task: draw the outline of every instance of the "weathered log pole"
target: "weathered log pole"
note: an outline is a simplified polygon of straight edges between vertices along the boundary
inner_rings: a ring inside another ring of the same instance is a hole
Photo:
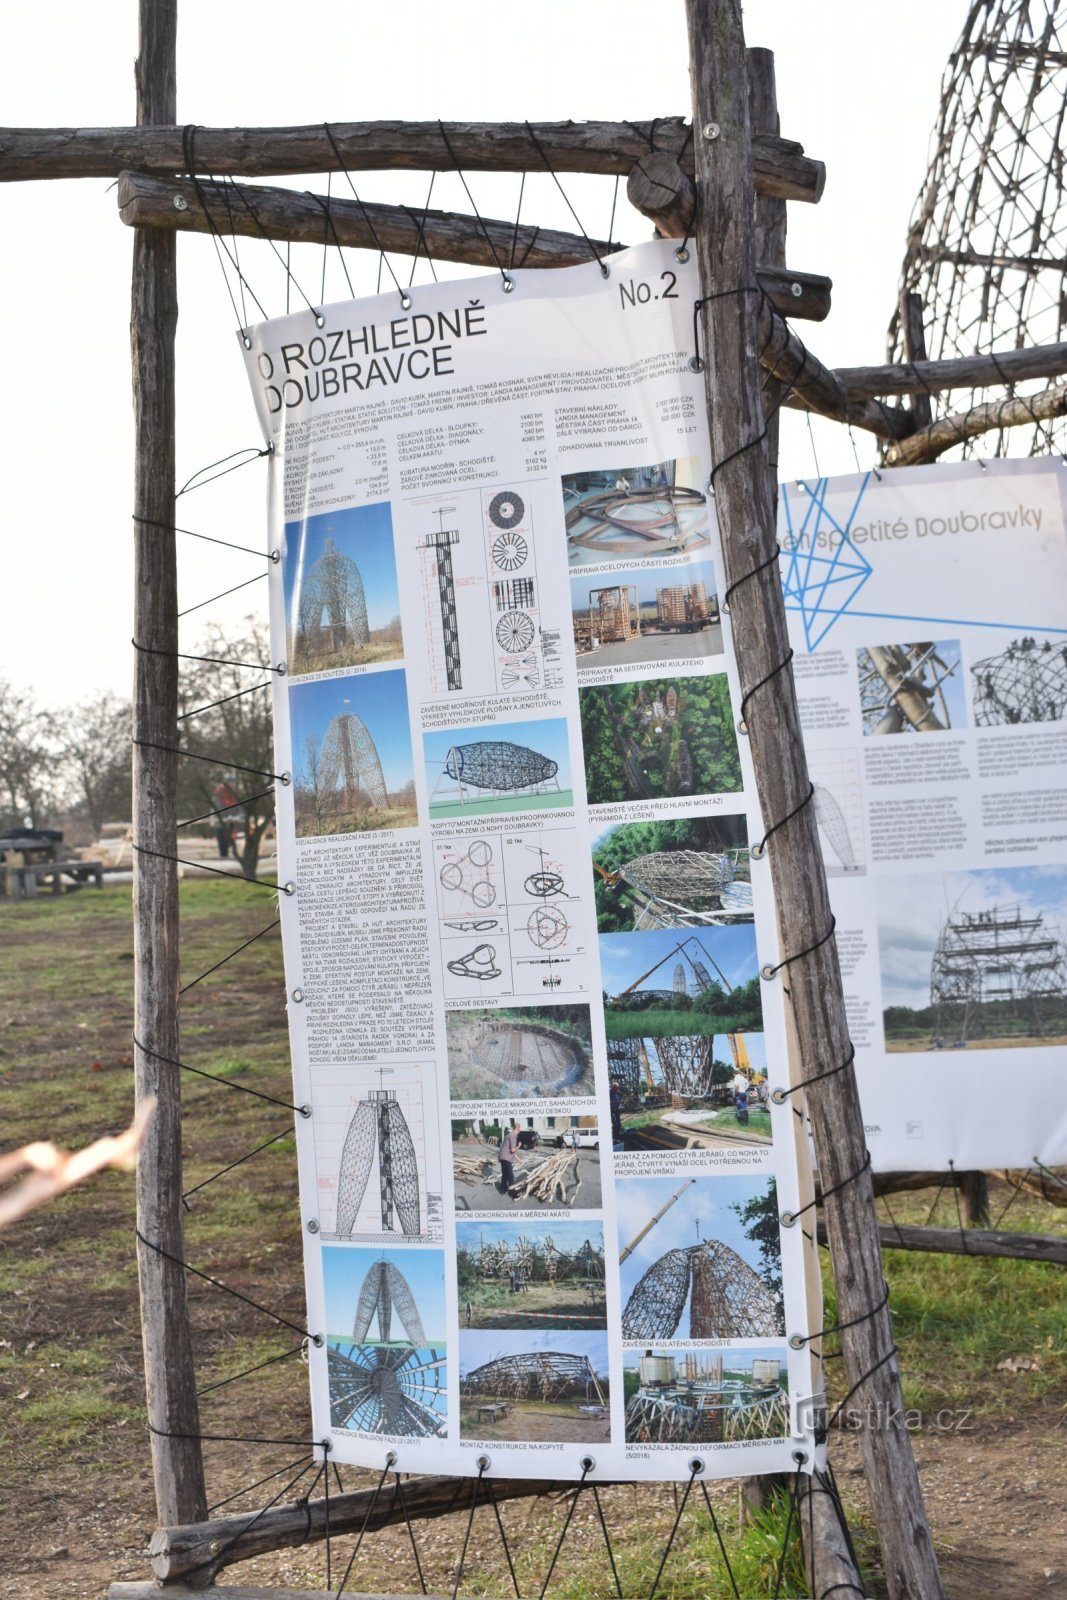
[[[1006,350],[990,354],[874,366],[836,368],[835,374],[849,400],[878,396],[930,394],[958,388],[989,387],[1041,377],[1055,377],[1067,372],[1067,343],[1060,342],[1042,346]]]
[[[1067,1237],[1059,1235],[1031,1234],[967,1226],[963,1229],[890,1224],[881,1223],[878,1230],[882,1249],[894,1249],[1046,1262],[1067,1267]],[[826,1226],[820,1221],[818,1225],[819,1243],[826,1243]]]
[[[346,1595],[352,1600],[411,1600],[411,1596],[371,1595],[350,1589],[335,1591],[318,1590],[314,1591],[258,1586],[213,1586],[207,1590],[202,1587],[190,1587],[183,1583],[168,1585],[164,1591],[154,1580],[111,1583],[108,1592],[108,1600],[343,1600]],[[452,1598],[427,1594],[421,1600],[452,1600]]]
[[[743,686],[767,680],[745,709],[761,806],[771,837],[776,907],[800,1056],[800,1082],[828,1073],[805,1091],[825,1201],[846,1376],[863,1416],[860,1442],[891,1600],[937,1600],[943,1593],[910,1441],[903,1423],[903,1400],[885,1293],[875,1205],[846,1019],[840,971],[798,714],[776,548],[776,507],[762,426],[759,384],[759,307],[754,282],[755,263],[747,80],[739,0],[687,0],[698,208],[696,239],[700,270],[706,390],[713,462],[726,463],[713,482],[728,584],[734,586],[729,612],[736,639],[744,641],[739,660]]]
[[[551,268],[587,263],[623,248],[620,244],[559,231],[467,215],[321,196],[269,186],[222,186],[124,171],[120,176],[117,191],[120,217],[127,225],[206,233],[216,230],[221,234],[390,251],[473,265]],[[830,279],[810,273],[788,273],[778,266],[757,270],[758,279],[772,305],[799,319],[822,320],[830,308]]]
[[[922,297],[915,293],[907,293],[903,296],[902,313],[902,324],[905,358],[908,363],[913,364],[926,360],[927,353],[923,323]],[[917,431],[929,426],[932,419],[931,397],[928,391],[915,394],[912,408]]]
[[[547,164],[557,172],[583,172],[625,176],[652,144],[675,153],[689,172],[693,172],[693,144],[687,120],[667,116],[648,123],[607,121],[499,123],[433,122],[378,121],[330,123],[293,127],[235,128],[196,128],[194,151],[196,171],[217,176],[275,176],[344,170],[449,170],[543,172]],[[183,127],[0,128],[0,181],[114,177],[127,168],[172,175],[187,172]],[[778,137],[757,139],[752,150],[756,191],[785,199],[813,203],[820,199],[825,181],[825,165],[806,156],[800,143]]]
[[[448,1476],[428,1476],[405,1480],[401,1497],[390,1490],[367,1489],[265,1510],[158,1528],[150,1541],[149,1560],[156,1579],[166,1583],[195,1574],[197,1582],[207,1582],[224,1566],[282,1548],[294,1548],[330,1537],[364,1529],[369,1533],[410,1520],[442,1517],[469,1505],[474,1484]],[[560,1484],[541,1480],[482,1481],[479,1492],[479,1504],[539,1495],[560,1489]]]
[[[843,1600],[852,1594],[863,1600],[865,1592],[849,1546],[838,1501],[830,1480],[825,1473],[819,1471],[801,1478],[798,1494],[798,1520],[804,1552],[804,1564],[812,1595],[818,1597],[839,1596]]]
[[[157,1106],[140,1153],[136,1179],[140,1305],[147,1402],[158,1522],[190,1522],[205,1515],[206,1502],[185,1276],[182,1215],[179,1008],[178,893],[175,854],[176,757],[167,750],[177,745],[177,660],[178,627],[175,546],[175,411],[176,245],[172,234],[148,230],[135,234],[133,244],[131,339],[135,441],[134,526],[134,638],[156,653],[135,653],[133,712],[133,834],[138,846],[161,854],[134,853],[133,878],[135,1093],[138,1107],[153,1096]],[[136,66],[138,123],[173,123],[176,113],[176,0],[139,0],[140,50]]]

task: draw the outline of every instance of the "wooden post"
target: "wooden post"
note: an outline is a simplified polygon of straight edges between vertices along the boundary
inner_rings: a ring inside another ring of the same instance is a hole
[[[154,1095],[158,1105],[140,1154],[137,1175],[138,1233],[177,1259],[169,1260],[139,1238],[137,1250],[147,1400],[158,1522],[192,1522],[207,1514],[186,1290],[181,1199],[181,1103],[179,1079],[179,1006],[178,895],[175,863],[135,851],[133,903],[135,964],[134,1032],[141,1045],[134,1056],[137,1104]],[[176,250],[174,235],[145,229],[134,236],[131,323],[135,439],[134,534],[135,557],[135,640],[161,651],[178,649],[175,551],[174,340],[177,315]],[[174,123],[176,114],[176,0],[139,0],[140,52],[136,67],[138,124]],[[133,830],[142,848],[175,855],[176,757],[135,742],[133,756]],[[172,747],[177,743],[177,662],[173,655],[135,653],[134,738]]]
[[[785,972],[799,1045],[802,1078],[831,1073],[807,1091],[832,1255],[846,1380],[850,1388],[891,1600],[938,1600],[943,1594],[905,1419],[884,1284],[871,1179],[850,1049],[838,959],[815,820],[792,675],[788,667],[788,631],[775,552],[776,508],[765,442],[752,446],[762,429],[757,352],[758,295],[752,292],[755,260],[749,115],[740,0],[687,0],[698,205],[697,246],[704,306],[701,320],[713,461],[731,463],[715,477],[715,499],[729,584],[740,583],[729,604],[733,628],[744,644],[742,675],[746,685],[769,679],[748,705],[746,715],[765,824],[775,830],[769,849],[784,958],[798,957]]]
[[[906,293],[903,298],[902,313],[902,326],[905,358],[910,363],[927,360],[927,352],[923,322],[922,297],[915,293]],[[916,431],[930,427],[932,419],[931,399],[928,393],[914,395],[912,407]]]
[[[969,1170],[957,1174],[962,1219],[965,1227],[969,1228],[988,1229],[991,1219],[988,1180],[986,1174],[979,1170]]]

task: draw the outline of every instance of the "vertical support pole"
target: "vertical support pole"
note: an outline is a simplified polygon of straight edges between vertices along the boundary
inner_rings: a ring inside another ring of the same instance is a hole
[[[735,635],[745,641],[743,680],[750,685],[768,677],[746,710],[762,813],[768,828],[777,826],[770,845],[778,919],[786,958],[816,946],[787,969],[803,1078],[830,1073],[806,1092],[825,1204],[846,1378],[860,1423],[860,1442],[891,1600],[940,1600],[942,1589],[908,1433],[884,1287],[872,1183],[850,1050],[836,943],[825,936],[832,925],[792,675],[787,665],[788,631],[775,550],[776,510],[765,441],[751,448],[762,428],[756,342],[757,314],[749,110],[740,0],[686,0],[697,178],[697,243],[702,291],[706,389],[713,460],[730,463],[715,479],[716,505],[729,583],[741,582],[730,604]]]
[[[927,350],[923,325],[923,303],[919,293],[904,293],[901,314],[905,360],[910,362],[927,360]],[[920,431],[930,426],[932,419],[932,408],[930,395],[919,394],[912,397],[912,408],[916,431]]]
[[[135,1085],[137,1101],[153,1095],[158,1105],[140,1154],[137,1175],[138,1232],[175,1261],[138,1239],[138,1262],[147,1405],[158,1521],[162,1525],[184,1524],[207,1515],[185,1277],[181,1192],[181,1102],[179,1076],[179,911],[175,863],[135,852],[133,903],[135,963]],[[167,653],[177,650],[177,595],[175,549],[175,416],[176,240],[171,231],[136,228],[133,247],[131,342],[135,435],[134,536],[135,558],[135,640]],[[140,51],[136,65],[137,124],[176,123],[176,0],[139,0]],[[166,751],[135,743],[133,757],[133,836],[144,849],[175,855],[176,757]],[[157,745],[177,745],[177,661],[173,655],[136,652],[133,737]]]

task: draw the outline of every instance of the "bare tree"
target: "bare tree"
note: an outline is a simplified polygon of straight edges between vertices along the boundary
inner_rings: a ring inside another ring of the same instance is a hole
[[[266,623],[250,616],[232,633],[214,624],[198,645],[195,653],[212,659],[198,663],[185,676],[182,691],[182,746],[211,760],[182,761],[180,803],[187,815],[203,814],[229,804],[225,794],[230,790],[238,803],[223,814],[222,820],[236,823],[242,834],[234,848],[246,877],[256,877],[263,838],[274,816],[273,772],[274,766],[269,667],[270,653]],[[263,663],[262,677],[252,668],[234,663]]]
[[[53,734],[72,810],[85,816],[92,827],[95,838],[99,839],[104,821],[128,819],[131,809],[131,712],[130,703],[107,691],[79,705],[61,711],[52,717]]]
[[[321,834],[329,796],[326,778],[323,767],[321,744],[313,734],[309,734],[305,741],[304,761],[296,779],[296,798],[298,804],[309,803],[315,817],[316,831]]]
[[[56,799],[50,718],[37,709],[32,693],[16,689],[7,679],[0,680],[0,827],[21,825],[27,815],[38,825],[44,822]]]

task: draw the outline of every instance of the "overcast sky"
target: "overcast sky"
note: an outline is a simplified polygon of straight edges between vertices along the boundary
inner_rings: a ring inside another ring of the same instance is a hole
[[[128,346],[130,240],[106,181],[0,185],[4,322],[0,441],[4,520],[0,673],[56,705],[104,688],[127,692],[131,673],[131,429]],[[178,118],[207,125],[276,124],[371,118],[508,120],[596,117],[640,119],[690,112],[682,0],[542,0],[532,8],[461,0],[388,6],[350,0],[308,0],[298,9],[275,0],[180,0]],[[829,166],[825,197],[819,206],[790,205],[790,265],[834,278],[834,308],[826,324],[800,331],[830,365],[881,361],[909,214],[923,176],[944,63],[965,15],[963,0],[899,0],[892,10],[835,0],[804,8],[783,0],[749,0],[746,40],[775,50],[782,130]],[[131,124],[137,0],[49,0],[35,7],[5,7],[0,86],[4,122],[20,126]],[[189,235],[179,242],[179,482],[212,460],[259,441],[225,290],[209,238]],[[261,462],[180,502],[180,524],[257,546],[263,538],[265,467]],[[184,609],[254,574],[253,560],[184,540],[179,601]],[[566,187],[589,233],[607,232],[613,180],[568,177]],[[271,315],[284,311],[284,282],[265,244],[248,242],[241,262]],[[522,214],[547,226],[572,227],[547,174],[527,181]],[[518,177],[475,175],[470,182],[481,211],[514,216]],[[359,180],[361,196],[426,204],[422,174]],[[821,471],[855,470],[848,434],[827,424],[814,430]],[[798,419],[784,439],[782,474],[810,476],[816,469],[806,426]],[[185,640],[195,641],[204,617],[240,618],[256,586],[222,606],[187,618]],[[375,291],[377,258],[348,253],[356,294]],[[620,202],[614,233],[629,244],[648,236],[649,225]],[[308,248],[294,265],[320,299],[322,256]],[[455,177],[436,184],[432,204],[460,209],[463,199]],[[341,299],[345,281],[331,260],[324,298]],[[285,180],[324,191],[323,180]],[[860,436],[861,465],[874,453]]]

